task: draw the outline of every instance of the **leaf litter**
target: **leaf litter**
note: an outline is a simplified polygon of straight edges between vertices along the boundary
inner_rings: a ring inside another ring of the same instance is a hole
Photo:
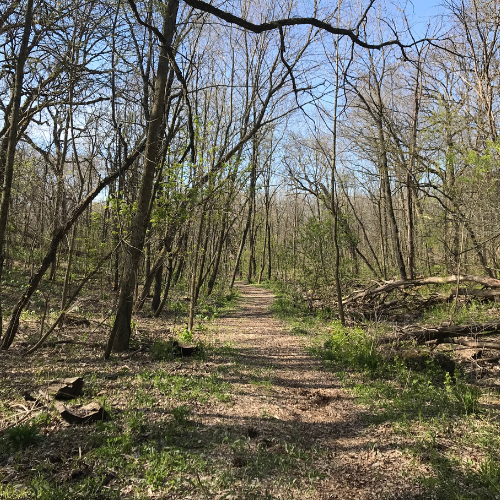
[[[90,475],[100,478],[93,486],[102,498],[209,498],[392,499],[417,497],[422,491],[415,478],[427,469],[406,451],[414,438],[396,434],[388,423],[367,426],[363,419],[363,409],[341,385],[337,378],[323,368],[322,363],[307,352],[307,339],[289,334],[285,326],[271,316],[272,292],[254,286],[238,284],[242,296],[236,309],[211,323],[198,337],[205,347],[204,357],[156,361],[145,348],[132,356],[118,355],[105,364],[99,345],[105,342],[106,331],[95,331],[87,345],[58,344],[43,349],[34,356],[24,359],[22,345],[1,354],[0,377],[0,429],[5,429],[30,411],[28,422],[39,429],[40,438],[16,449],[5,449],[8,443],[5,435],[0,440],[0,480],[5,492],[14,484],[17,498],[31,498],[29,492],[37,477],[43,477],[49,488],[60,488],[76,498],[75,491],[83,495]],[[76,402],[84,405],[97,398],[111,415],[112,422],[83,427],[73,426],[62,420],[53,406],[26,401],[23,395],[26,391],[32,393],[51,380],[82,376],[85,381],[84,393]],[[137,319],[137,330],[170,339],[169,324],[159,331],[158,322],[144,316]],[[68,328],[63,331],[69,337],[75,333]]]

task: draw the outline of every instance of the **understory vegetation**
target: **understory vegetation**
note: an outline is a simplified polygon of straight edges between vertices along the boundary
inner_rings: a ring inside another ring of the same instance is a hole
[[[500,0],[445,0],[432,9],[424,2],[389,0],[251,0],[15,0],[0,2],[0,498],[90,498],[305,499],[333,498],[371,498],[371,493],[386,500],[499,498],[500,274]],[[405,443],[379,461],[384,444],[383,429],[390,429]],[[398,457],[405,464],[408,481],[390,468]],[[352,407],[340,383],[359,404]],[[373,429],[373,448],[363,440],[369,433]],[[319,358],[328,376],[318,376]],[[277,320],[288,324],[286,336]]]
[[[318,451],[299,436],[284,436],[279,431],[268,436],[260,429],[244,422],[220,421],[214,425],[212,415],[225,408],[230,412],[240,395],[233,382],[248,383],[259,393],[268,394],[271,387],[270,370],[243,364],[234,347],[219,335],[213,324],[219,317],[235,310],[238,294],[236,289],[230,294],[220,295],[207,304],[201,303],[197,328],[190,333],[183,324],[188,315],[186,303],[181,300],[168,317],[169,328],[153,336],[145,330],[151,326],[147,317],[137,318],[137,334],[130,355],[104,363],[92,345],[104,332],[91,334],[80,344],[47,344],[40,355],[21,372],[16,369],[17,354],[4,358],[6,371],[0,391],[0,412],[6,420],[14,423],[22,417],[20,424],[10,426],[0,434],[0,498],[8,500],[35,499],[51,500],[141,498],[243,498],[247,499],[278,498],[284,490],[293,495],[312,487],[323,475],[309,464]],[[53,380],[74,376],[75,372],[85,380],[83,394],[69,403],[73,408],[96,399],[109,415],[105,420],[82,426],[67,426],[53,405],[37,393]],[[185,357],[172,346],[176,343],[195,346],[196,350]],[[275,420],[263,407],[259,417],[273,425]]]
[[[335,373],[363,409],[363,418],[367,426],[389,425],[395,433],[408,439],[411,443],[405,451],[415,458],[418,480],[424,488],[421,499],[432,498],[450,500],[496,499],[500,493],[500,410],[498,389],[481,387],[482,368],[474,365],[474,360],[458,356],[461,352],[433,351],[414,343],[393,338],[393,342],[384,341],[395,326],[382,322],[365,322],[343,327],[328,308],[318,313],[309,310],[303,297],[292,287],[275,284],[271,287],[278,294],[272,311],[287,323],[292,334],[304,336],[312,354],[323,360],[324,368]],[[467,306],[461,306],[457,316],[474,321],[482,320],[483,307],[473,303]],[[449,320],[450,308],[439,305],[427,311],[424,318],[429,322],[438,323],[444,316]],[[384,444],[373,441],[374,451]]]

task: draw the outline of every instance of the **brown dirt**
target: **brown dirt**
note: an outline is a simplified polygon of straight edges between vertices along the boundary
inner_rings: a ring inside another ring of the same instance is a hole
[[[209,325],[209,331],[200,333],[200,340],[220,346],[229,343],[232,347],[227,350],[216,350],[204,360],[157,361],[146,351],[116,356],[106,363],[102,358],[102,349],[108,332],[106,328],[84,336],[79,344],[55,344],[44,347],[31,358],[22,357],[27,346],[18,341],[9,351],[0,352],[0,430],[25,418],[29,420],[44,410],[51,413],[50,423],[43,429],[44,441],[34,454],[30,447],[22,453],[15,467],[10,458],[0,465],[0,480],[7,484],[29,484],[36,467],[44,467],[58,482],[78,472],[83,461],[90,470],[99,465],[91,450],[101,444],[96,429],[71,426],[61,420],[50,406],[41,408],[23,399],[24,391],[34,392],[53,378],[81,376],[86,380],[85,394],[80,403],[88,403],[103,395],[112,410],[117,427],[127,427],[123,417],[132,410],[142,412],[150,429],[161,436],[172,422],[172,408],[187,404],[190,411],[189,420],[196,426],[186,428],[184,436],[174,436],[188,441],[187,452],[192,449],[207,464],[202,475],[184,472],[184,485],[174,491],[144,489],[140,470],[137,477],[117,474],[111,468],[109,488],[120,492],[120,498],[219,499],[343,499],[348,500],[416,498],[420,492],[412,476],[426,471],[407,452],[406,438],[393,434],[390,423],[368,427],[362,420],[363,410],[316,358],[306,352],[310,339],[290,334],[284,325],[273,318],[269,311],[274,296],[268,291],[252,286],[237,284],[242,296],[235,311]],[[141,372],[161,370],[172,374],[203,378],[214,374],[230,384],[231,401],[182,401],[162,395],[151,386],[147,390],[156,403],[135,407]],[[168,338],[172,333],[172,326],[143,314],[136,317],[136,338],[144,331],[148,338]],[[66,328],[57,333],[57,338],[79,339],[86,331]],[[35,332],[27,329],[26,339]],[[139,439],[154,439],[145,435]]]
[[[418,494],[418,487],[410,478],[415,469],[411,459],[405,452],[405,441],[392,433],[390,424],[366,427],[361,421],[362,408],[354,403],[351,396],[342,389],[337,379],[322,368],[322,363],[307,353],[307,339],[289,334],[283,324],[273,318],[269,310],[273,297],[271,292],[253,286],[238,284],[241,295],[240,307],[233,313],[219,320],[214,329],[217,338],[232,342],[235,348],[239,375],[231,380],[235,395],[232,406],[220,405],[215,412],[199,413],[204,425],[225,425],[248,427],[250,436],[254,436],[264,443],[283,442],[298,443],[312,452],[312,462],[307,466],[323,474],[324,478],[315,482],[313,488],[303,489],[302,498],[329,499],[345,499],[412,498]]]

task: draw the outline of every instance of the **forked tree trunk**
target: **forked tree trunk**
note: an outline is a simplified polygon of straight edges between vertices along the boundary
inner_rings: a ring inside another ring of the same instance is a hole
[[[29,41],[33,16],[33,0],[28,0],[26,8],[26,14],[24,22],[24,29],[19,52],[17,59],[16,68],[14,78],[14,85],[12,90],[10,104],[8,109],[11,109],[10,118],[10,129],[7,139],[5,156],[1,155],[5,163],[0,165],[0,170],[2,175],[3,181],[0,206],[0,283],[1,283],[4,260],[5,260],[5,238],[11,195],[15,155],[17,145],[19,121],[24,73],[24,68],[29,52]],[[2,296],[0,287],[0,335],[2,331]]]
[[[112,350],[116,352],[128,349],[131,332],[131,320],[133,305],[133,298],[138,270],[144,245],[149,211],[161,135],[164,130],[164,114],[166,98],[166,88],[169,64],[168,59],[168,47],[162,44],[160,51],[158,63],[154,98],[147,135],[147,140],[142,178],[137,203],[137,208],[131,224],[131,232],[130,243],[126,248],[124,257],[125,265],[115,319],[105,353],[105,359],[109,358]],[[163,35],[167,43],[171,45],[175,33],[178,4],[178,0],[169,0],[165,10],[163,25]]]

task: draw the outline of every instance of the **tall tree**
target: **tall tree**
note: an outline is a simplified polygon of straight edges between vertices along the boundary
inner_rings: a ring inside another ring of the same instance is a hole
[[[163,14],[162,40],[156,73],[154,98],[148,127],[141,184],[137,201],[137,207],[131,223],[130,232],[131,236],[125,256],[125,271],[121,281],[120,293],[114,322],[105,353],[105,357],[109,357],[113,349],[119,351],[128,348],[131,331],[131,318],[133,306],[133,299],[138,269],[142,255],[148,222],[153,184],[157,165],[159,147],[162,134],[164,130],[164,114],[166,98],[165,90],[167,85],[168,69],[172,61],[172,43],[175,33],[178,8],[179,4],[178,0],[169,0]]]

